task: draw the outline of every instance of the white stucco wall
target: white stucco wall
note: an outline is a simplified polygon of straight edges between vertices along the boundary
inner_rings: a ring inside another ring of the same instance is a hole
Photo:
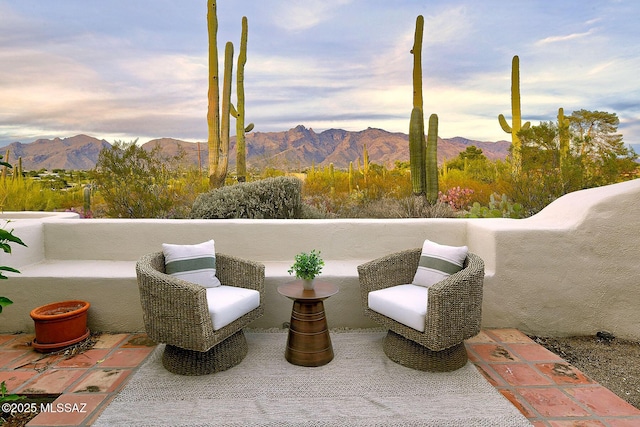
[[[540,335],[581,335],[606,330],[625,338],[640,339],[640,248],[637,243],[640,232],[640,180],[571,193],[557,200],[535,216],[524,220],[496,219],[286,220],[153,220],[79,219],[69,216],[38,218],[16,217],[11,226],[30,248],[16,248],[12,255],[0,254],[0,265],[16,266],[24,273],[3,281],[1,294],[16,302],[0,315],[0,333],[32,329],[28,311],[35,306],[65,298],[81,298],[91,301],[90,326],[93,330],[136,331],[143,328],[134,268],[135,262],[144,253],[160,250],[162,243],[197,243],[213,237],[218,251],[263,262],[267,265],[265,316],[255,323],[254,327],[276,327],[288,320],[291,302],[277,293],[277,285],[292,279],[285,271],[296,253],[318,248],[327,262],[322,278],[338,284],[341,292],[325,302],[330,327],[361,327],[374,326],[362,315],[356,268],[358,264],[395,251],[420,246],[426,238],[445,244],[466,245],[486,261],[483,327],[512,327]]]

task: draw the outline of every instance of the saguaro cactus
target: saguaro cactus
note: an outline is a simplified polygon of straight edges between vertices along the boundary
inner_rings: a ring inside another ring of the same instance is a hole
[[[429,119],[427,143],[426,144],[426,196],[428,201],[432,204],[437,201],[439,188],[438,183],[437,152],[438,119],[437,114],[431,114]]]
[[[242,29],[240,46],[240,50],[238,55],[237,70],[236,92],[237,96],[237,109],[231,104],[231,115],[236,118],[236,158],[237,178],[239,182],[246,182],[246,144],[245,133],[250,132],[253,128],[255,124],[251,123],[245,127],[245,103],[244,80],[244,69],[247,59],[247,53],[248,23],[245,15],[242,19]]]
[[[424,22],[423,15],[419,15],[416,20],[416,26],[414,36],[414,43],[411,52],[413,56],[413,71],[412,75],[413,83],[413,108],[411,114],[409,131],[410,167],[413,193],[416,195],[421,195],[425,194],[426,184],[426,142],[424,134],[424,119],[423,106],[422,83],[422,70],[421,57]]]
[[[218,24],[217,19],[217,8],[215,0],[208,0],[208,8],[207,17],[209,44],[209,82],[207,119],[208,125],[208,142],[209,184],[211,188],[217,188],[223,186],[226,177],[228,165],[231,83],[232,75],[233,45],[228,41],[225,47],[222,104],[220,109],[220,102],[218,62],[217,35]]]
[[[512,140],[512,169],[514,173],[519,173],[522,161],[521,154],[521,143],[517,133],[522,129],[526,129],[530,127],[530,122],[526,122],[523,126],[521,120],[520,84],[519,73],[519,58],[516,54],[512,60],[511,90],[512,125],[510,127],[505,118],[501,113],[498,117],[500,125],[505,132],[511,134]]]
[[[424,121],[422,108],[418,107],[413,107],[411,115],[409,133],[410,165],[412,188],[414,195],[421,195],[425,194],[426,184],[426,146],[424,134]]]

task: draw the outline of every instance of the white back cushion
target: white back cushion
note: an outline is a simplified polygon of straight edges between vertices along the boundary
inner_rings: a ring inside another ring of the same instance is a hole
[[[452,274],[462,270],[466,258],[468,253],[468,246],[458,247],[443,245],[425,239],[423,246],[419,264],[412,283],[420,286],[429,287],[441,281]]]
[[[215,244],[213,239],[200,244],[190,245],[162,244],[165,261],[165,272],[186,281],[198,284],[205,287],[214,287],[222,285],[216,275],[216,267]]]

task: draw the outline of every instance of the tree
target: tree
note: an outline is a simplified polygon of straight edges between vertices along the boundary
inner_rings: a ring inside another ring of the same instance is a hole
[[[574,112],[568,117],[569,129],[561,108],[558,115],[558,123],[541,121],[540,125],[521,130],[518,134],[522,145],[522,168],[520,172],[512,175],[513,198],[534,213],[545,207],[548,203],[565,194],[576,190],[614,183],[623,180],[636,169],[635,153],[624,145],[621,135],[617,133],[618,119],[615,113],[581,110]]]
[[[181,165],[185,153],[181,152],[171,158],[163,156],[159,145],[148,151],[134,142],[127,143],[116,141],[112,147],[101,150],[96,166],[93,172],[93,177],[99,192],[107,206],[106,212],[107,217],[126,218],[163,218],[179,216],[176,212],[176,208],[190,203],[189,198],[190,193],[196,194],[196,191],[181,189],[180,179],[186,170]]]

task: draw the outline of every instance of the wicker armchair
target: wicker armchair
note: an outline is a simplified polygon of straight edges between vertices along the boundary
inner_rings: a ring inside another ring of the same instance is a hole
[[[206,291],[204,287],[164,274],[165,264],[163,252],[157,252],[141,257],[136,265],[136,270],[145,326],[148,336],[157,342],[166,344],[162,359],[164,367],[171,372],[184,375],[203,375],[221,371],[234,366],[241,362],[248,352],[247,344],[242,328],[263,314],[264,308],[264,265],[220,253],[216,254],[217,276],[223,285],[252,289],[260,291],[260,306],[220,329],[214,330],[213,323],[208,309]]]
[[[452,371],[464,366],[467,361],[467,353],[463,341],[480,333],[484,271],[484,262],[476,254],[468,253],[463,269],[429,288],[425,324],[425,331],[421,332],[374,311],[368,307],[368,296],[369,292],[394,286],[411,283],[416,272],[421,254],[421,249],[417,248],[389,255],[358,266],[362,302],[365,314],[388,329],[383,348],[386,355],[395,362],[411,368],[427,371]]]

